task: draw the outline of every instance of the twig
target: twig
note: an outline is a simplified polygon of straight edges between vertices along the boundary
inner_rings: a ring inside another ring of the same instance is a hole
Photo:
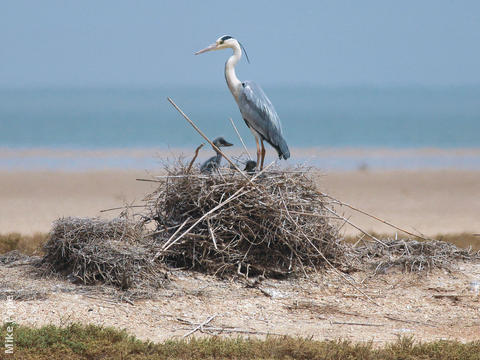
[[[252,159],[252,158],[243,140],[243,139],[240,134],[236,127],[232,118],[229,118],[230,121],[241,142],[250,160]]]
[[[187,218],[181,225],[174,233],[170,238],[171,239],[177,234],[178,234],[185,225],[190,219],[191,218]],[[158,251],[155,255],[153,259],[152,258],[152,262],[154,261],[161,255],[162,251]],[[167,243],[164,244],[164,248],[168,243],[168,240]]]
[[[212,241],[216,250],[218,250],[218,249],[214,233],[212,227],[211,229],[211,225],[209,219],[207,218],[208,229],[212,239]]]
[[[204,143],[203,143],[197,147],[195,151],[195,154],[190,163],[186,171],[187,175],[189,173],[193,164],[198,156],[199,151],[204,145]]]
[[[137,181],[150,182],[160,182],[162,181],[151,179],[147,179],[139,178],[134,179]]]
[[[403,322],[403,323],[418,324],[434,327],[438,327],[435,325],[424,322],[412,320],[408,320],[396,318],[388,315],[383,316],[387,319],[394,321]]]
[[[190,124],[214,149],[216,151],[222,155],[234,168],[236,170],[246,179],[250,182],[250,178],[227,156],[205,135],[189,117],[180,109],[170,97],[166,98],[175,108]]]
[[[416,234],[412,233],[393,224],[374,215],[370,214],[365,211],[348,204],[332,197],[330,195],[320,192],[320,194],[329,198],[336,202],[340,205],[345,206],[353,210],[370,217],[387,225],[405,233],[412,236],[423,239],[424,240],[432,240]]]
[[[385,324],[374,324],[368,323],[350,322],[334,321],[330,321],[331,324],[349,325],[364,326],[379,326],[377,327],[385,326]]]
[[[260,331],[247,330],[243,329],[235,328],[223,327],[225,328],[219,327],[215,327],[207,326],[203,328],[203,329],[207,331],[216,331],[222,333],[238,333],[249,334],[264,335],[268,335],[283,336],[284,334],[270,332]]]
[[[101,210],[100,211],[100,212],[104,212],[116,210],[132,208],[140,208],[148,206],[146,205],[126,205],[124,206],[112,208]]]
[[[383,242],[367,232],[347,219],[348,218],[343,217],[337,213],[333,210],[325,206],[325,209],[329,212],[339,217],[347,223],[351,225],[353,227],[362,232],[363,234],[368,236],[375,241],[387,247],[387,245]]]
[[[270,335],[274,335],[281,336],[284,334],[268,332],[251,330],[242,329],[233,327],[219,327],[207,326],[203,325],[201,330],[200,327],[198,330],[223,332],[230,333],[242,333],[247,334]],[[176,320],[182,323],[193,326],[198,326],[198,324],[196,324],[188,320],[181,318],[176,317]]]
[[[198,325],[193,329],[183,336],[183,338],[185,338],[189,336],[199,330],[202,330],[203,326],[207,324],[217,316],[216,314],[209,317],[203,322]]]

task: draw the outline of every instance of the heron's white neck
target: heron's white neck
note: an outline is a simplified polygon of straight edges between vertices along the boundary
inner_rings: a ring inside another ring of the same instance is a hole
[[[237,102],[238,102],[238,96],[242,85],[241,81],[237,77],[235,71],[235,66],[241,58],[242,52],[239,45],[236,41],[233,48],[232,46],[233,51],[233,55],[226,61],[225,68],[225,75],[226,81],[231,92]]]

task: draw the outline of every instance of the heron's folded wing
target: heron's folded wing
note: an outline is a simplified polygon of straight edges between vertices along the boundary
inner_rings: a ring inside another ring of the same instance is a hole
[[[252,81],[247,81],[242,83],[243,87],[239,97],[239,107],[243,117],[249,124],[251,126],[267,140],[274,140],[278,135],[282,136],[282,132],[280,120],[272,104],[258,84]]]
[[[280,156],[286,159],[291,155],[283,135],[281,124],[280,120],[272,104],[258,84],[252,81],[247,81],[242,84],[242,89],[239,95],[239,107],[243,117],[250,127],[260,134],[266,141],[276,148]]]

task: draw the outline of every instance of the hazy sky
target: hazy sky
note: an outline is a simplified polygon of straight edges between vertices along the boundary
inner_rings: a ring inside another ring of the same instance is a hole
[[[223,85],[223,65],[231,51],[221,51],[194,56],[193,52],[206,46],[222,35],[229,34],[243,42],[251,59],[250,66],[243,60],[236,71],[241,79],[253,79],[265,85],[301,83],[326,85],[361,84],[385,85],[396,84],[480,84],[480,1],[408,0],[348,1],[275,1],[249,0],[199,1],[41,0],[1,0],[0,5],[0,86],[104,86],[115,85],[156,86],[177,84],[206,85]]]

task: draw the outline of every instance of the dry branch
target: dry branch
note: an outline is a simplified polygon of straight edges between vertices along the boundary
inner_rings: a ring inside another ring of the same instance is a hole
[[[190,162],[190,163],[187,169],[187,174],[189,173],[191,168],[195,161],[198,156],[199,151],[204,145],[203,143],[196,148],[194,156]]]

